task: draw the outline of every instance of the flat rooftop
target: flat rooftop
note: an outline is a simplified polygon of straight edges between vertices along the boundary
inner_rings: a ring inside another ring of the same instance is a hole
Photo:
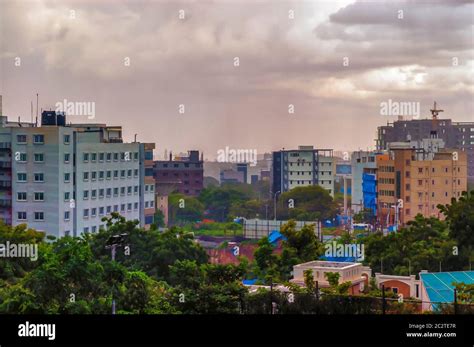
[[[308,267],[333,269],[337,268],[338,269],[343,269],[355,266],[361,265],[360,263],[352,262],[341,262],[327,261],[323,261],[315,260],[317,261],[312,261],[296,265],[296,267]]]

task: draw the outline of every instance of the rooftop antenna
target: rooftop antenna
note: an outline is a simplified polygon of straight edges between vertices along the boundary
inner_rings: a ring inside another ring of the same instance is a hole
[[[437,108],[437,104],[435,100],[434,103],[434,107],[435,108],[431,109],[430,110],[432,114],[432,118],[435,119],[437,119],[438,115],[440,112],[444,112],[444,110],[438,109]]]
[[[438,119],[438,115],[440,112],[444,112],[444,110],[438,109],[437,108],[437,104],[435,100],[434,103],[434,108],[430,110],[432,114],[432,129],[430,133],[431,136],[429,137],[433,138],[437,138]]]
[[[33,103],[34,102],[30,101],[31,107],[31,125],[33,122]]]
[[[36,93],[37,98],[36,113],[36,119],[35,124],[36,128],[38,124],[38,111],[39,105],[38,107],[39,103],[39,95],[40,94]]]

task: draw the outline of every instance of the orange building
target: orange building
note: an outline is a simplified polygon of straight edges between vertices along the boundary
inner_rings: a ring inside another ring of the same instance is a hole
[[[467,191],[467,157],[465,152],[455,149],[442,149],[438,152],[429,154],[419,152],[419,149],[413,148],[404,143],[396,143],[391,148],[389,154],[377,156],[377,211],[378,219],[382,226],[397,224],[402,225],[415,218],[418,213],[426,217],[432,217],[443,218],[437,207],[438,204],[449,204],[452,198],[459,198],[463,191]]]

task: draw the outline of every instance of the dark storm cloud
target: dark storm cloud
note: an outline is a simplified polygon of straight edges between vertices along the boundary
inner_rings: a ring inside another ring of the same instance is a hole
[[[472,4],[460,2],[363,2],[299,1],[287,2],[234,0],[214,2],[80,1],[1,2],[0,27],[1,90],[4,97],[4,113],[29,118],[30,101],[38,91],[43,107],[50,107],[60,99],[96,101],[97,121],[123,125],[128,140],[137,132],[140,140],[156,142],[160,152],[165,148],[179,150],[195,148],[204,150],[212,158],[220,147],[256,148],[260,151],[305,144],[340,149],[363,148],[372,145],[376,126],[387,122],[379,114],[379,103],[388,98],[421,102],[424,116],[435,98],[457,120],[472,119],[473,69]],[[178,104],[186,104],[186,114],[178,115]],[[22,57],[22,67],[14,67],[14,57]],[[288,104],[295,104],[296,114],[288,115]],[[232,65],[235,57],[241,59],[239,68]],[[342,66],[344,56],[349,58],[350,66]],[[184,10],[185,20],[178,19],[179,10]],[[399,8],[403,10],[403,20],[397,18]],[[131,66],[124,66],[124,58],[130,58]],[[294,19],[287,18],[290,10],[294,10]],[[459,60],[458,66],[453,66],[453,57]]]

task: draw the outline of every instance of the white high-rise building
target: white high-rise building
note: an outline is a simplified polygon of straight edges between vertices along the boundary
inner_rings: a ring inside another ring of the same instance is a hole
[[[146,169],[146,158],[153,157],[153,146],[136,142],[123,144],[121,127],[112,127],[101,124],[66,124],[65,115],[46,110],[42,115],[42,126],[13,126],[4,124],[0,133],[5,139],[9,134],[11,150],[7,153],[11,158],[11,210],[3,214],[10,216],[10,224],[15,225],[25,223],[30,227],[58,237],[67,235],[76,236],[85,232],[97,232],[105,223],[100,220],[116,211],[129,220],[139,220],[142,227],[152,223],[155,209],[154,179],[151,172]]]

